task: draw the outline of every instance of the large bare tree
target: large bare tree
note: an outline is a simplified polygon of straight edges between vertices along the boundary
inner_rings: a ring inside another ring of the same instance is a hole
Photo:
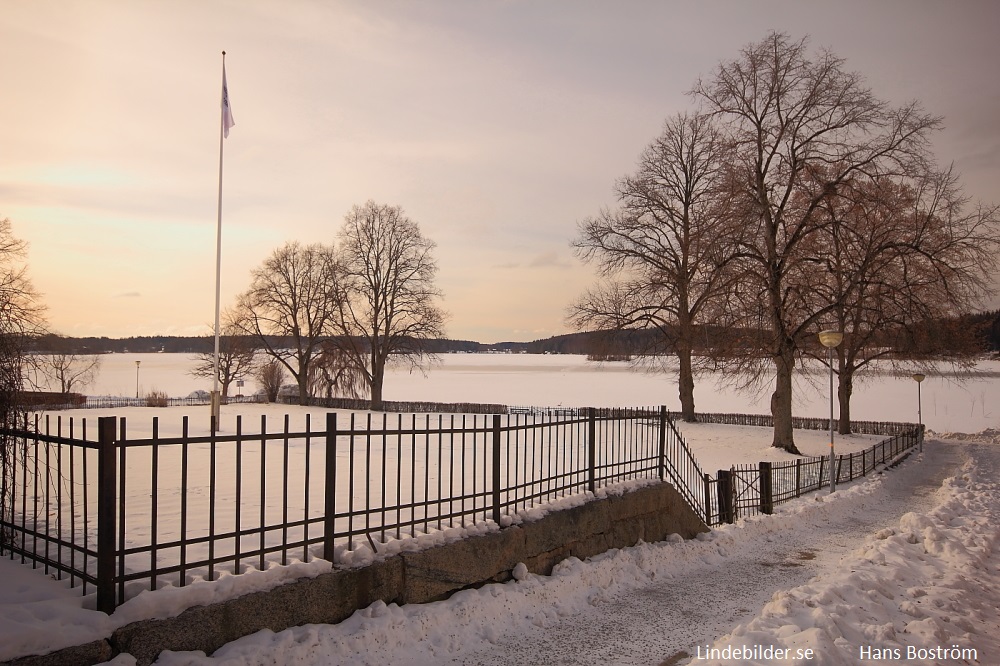
[[[880,99],[866,87],[860,75],[846,70],[842,59],[824,49],[811,54],[806,39],[795,41],[785,34],[772,33],[759,42],[747,45],[736,59],[720,63],[711,77],[697,81],[692,91],[705,110],[725,126],[735,146],[734,167],[740,170],[748,239],[743,255],[749,281],[743,288],[740,301],[752,307],[742,317],[748,327],[763,331],[761,351],[773,367],[775,383],[770,402],[774,425],[773,446],[797,453],[792,430],[793,369],[802,348],[810,344],[820,324],[839,305],[835,299],[817,299],[811,267],[825,260],[811,253],[823,246],[813,240],[830,221],[818,212],[825,198],[849,180],[926,170],[928,135],[940,126],[940,119],[923,112],[916,102],[897,108]]]
[[[594,264],[605,281],[581,297],[570,309],[570,321],[578,328],[620,329],[649,328],[658,331],[656,348],[644,351],[649,355],[675,353],[679,363],[678,388],[683,420],[696,421],[694,397],[695,349],[698,323],[708,323],[723,310],[719,305],[727,296],[737,275],[731,268],[742,231],[742,221],[731,213],[730,145],[705,115],[680,114],[666,120],[663,131],[642,153],[636,173],[617,181],[618,209],[605,211],[581,224],[574,246],[581,258]]]
[[[321,340],[334,331],[333,325],[339,314],[336,269],[333,248],[322,244],[301,245],[297,242],[289,242],[273,252],[260,267],[253,271],[250,287],[240,298],[238,308],[244,314],[239,321],[245,332],[256,337],[262,350],[278,362],[290,373],[297,383],[300,404],[307,405],[310,367],[319,353]]]
[[[442,337],[446,314],[436,303],[443,296],[435,284],[437,268],[433,255],[435,243],[421,234],[418,224],[405,215],[402,208],[368,201],[362,206],[355,206],[348,212],[338,237],[337,260],[340,294],[336,302],[340,309],[336,324],[339,333],[329,341],[362,375],[369,390],[372,410],[382,409],[385,369],[391,361],[408,363],[413,367],[423,368],[434,356],[426,352],[422,341]]]

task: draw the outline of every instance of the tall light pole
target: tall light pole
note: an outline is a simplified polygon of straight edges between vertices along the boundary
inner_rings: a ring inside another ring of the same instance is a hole
[[[925,377],[924,373],[913,373],[912,378],[917,382],[918,390],[918,424],[920,431],[920,446],[919,451],[922,452],[923,443],[922,422],[922,415],[921,384]]]
[[[832,359],[833,349],[839,345],[843,339],[843,333],[835,330],[826,330],[819,332],[818,336],[822,345],[828,349],[829,380],[830,386],[830,494],[836,491],[836,479],[837,473],[834,446],[834,378]]]
[[[139,393],[139,368],[141,363],[140,359],[135,361],[136,369],[136,399],[140,398]]]

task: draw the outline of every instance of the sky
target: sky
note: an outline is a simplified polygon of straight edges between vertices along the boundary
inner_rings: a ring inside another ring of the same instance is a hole
[[[745,45],[776,29],[834,51],[882,98],[899,105],[915,99],[946,122],[932,145],[941,164],[954,164],[972,200],[1000,203],[1000,39],[1000,4],[987,0],[948,3],[900,0],[803,3],[775,0],[647,1],[529,0],[392,2],[244,1],[0,0],[0,214],[29,245],[28,267],[53,331],[72,336],[203,335],[214,319],[222,50],[235,125],[224,143],[221,299],[225,308],[249,285],[250,271],[285,241],[332,243],[347,211],[370,200],[401,207],[435,243],[448,337],[486,342],[527,341],[567,332],[566,308],[595,281],[595,271],[574,256],[571,245],[579,223],[614,203],[614,180],[633,172],[639,154],[673,113],[694,109],[691,85]]]

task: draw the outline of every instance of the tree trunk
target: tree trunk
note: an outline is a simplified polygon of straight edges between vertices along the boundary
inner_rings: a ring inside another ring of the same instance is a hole
[[[372,354],[372,365],[370,389],[371,389],[371,400],[370,409],[373,411],[383,411],[383,387],[384,381],[385,361],[376,354]]]
[[[679,360],[679,375],[678,386],[682,417],[683,421],[692,423],[697,421],[695,410],[694,391],[694,383],[692,363],[692,354],[690,349],[680,344],[677,350],[677,356]]]
[[[793,436],[792,413],[792,376],[794,368],[794,353],[790,346],[784,345],[787,347],[773,357],[776,378],[775,383],[775,389],[771,397],[771,411],[773,422],[773,447],[780,448],[796,455],[802,455],[794,443]]]
[[[378,373],[373,373],[371,385],[371,394],[370,409],[373,411],[383,411],[383,386],[384,372],[380,370]]]
[[[842,367],[839,375],[838,386],[839,416],[838,433],[842,435],[851,434],[850,405],[851,398],[853,391],[853,372]]]
[[[308,374],[306,368],[301,368],[296,379],[297,379],[299,398],[299,404],[302,406],[308,406],[309,402],[308,387]]]

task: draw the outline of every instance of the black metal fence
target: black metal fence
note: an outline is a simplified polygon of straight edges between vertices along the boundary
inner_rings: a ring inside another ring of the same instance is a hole
[[[304,428],[293,429],[287,415],[280,429],[270,428],[262,415],[258,429],[237,418],[234,433],[195,432],[185,417],[178,437],[162,437],[155,418],[150,432],[131,437],[126,419],[99,418],[96,434],[86,421],[48,416],[15,433],[21,441],[13,469],[21,476],[3,480],[13,488],[16,500],[0,523],[11,539],[3,546],[9,554],[97,592],[97,608],[107,611],[142,590],[244,571],[291,559],[345,561],[367,548],[378,553],[401,547],[396,541],[423,533],[513,523],[535,506],[635,479],[670,480],[704,519],[705,477],[664,408],[650,409],[579,410],[576,414],[450,415],[329,414],[317,430],[306,415]]]
[[[704,486],[705,490],[706,524],[713,525],[735,522],[739,518],[760,513],[771,514],[775,505],[830,485],[831,472],[830,457],[800,457],[791,461],[736,465],[727,470],[718,470],[715,479],[705,473]],[[853,422],[852,426],[855,432],[867,434],[890,434],[891,436],[862,451],[835,456],[835,483],[848,482],[895,463],[913,451],[923,441],[923,428],[913,424],[885,422]],[[747,415],[706,415],[714,418],[711,422],[746,426]],[[829,426],[829,420],[817,419],[796,419],[795,427],[803,429],[823,429]],[[754,425],[770,426],[769,416],[750,415]]]
[[[262,415],[258,425],[238,417],[230,433],[198,428],[185,417],[177,436],[162,436],[157,417],[146,432],[130,432],[126,418],[103,417],[94,429],[86,420],[46,414],[13,433],[19,442],[2,491],[15,499],[0,518],[5,538],[0,550],[88,590],[96,589],[98,608],[107,611],[143,590],[265,568],[269,563],[320,558],[349,564],[371,554],[398,551],[407,537],[472,527],[489,529],[517,522],[535,507],[631,480],[656,479],[670,482],[708,526],[733,521],[829,484],[829,461],[821,457],[735,468],[711,477],[700,468],[667,409],[510,409],[507,415],[329,413],[317,428],[307,414],[303,426],[294,428],[288,415],[277,428]],[[893,436],[863,452],[839,457],[837,479],[845,482],[897,459],[922,439],[922,430],[910,424],[857,423],[856,430]],[[740,415],[698,415],[701,421],[769,426],[768,417]],[[827,427],[827,419],[798,420],[796,427]]]

